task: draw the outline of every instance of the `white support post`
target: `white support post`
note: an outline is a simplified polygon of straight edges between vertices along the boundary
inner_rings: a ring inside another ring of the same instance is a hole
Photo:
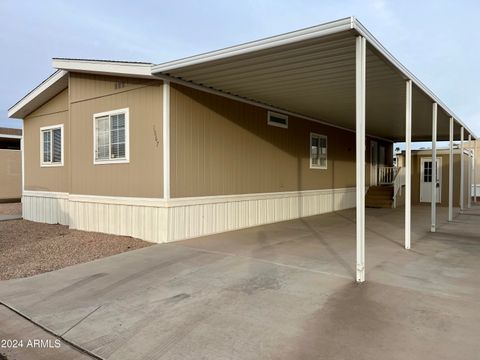
[[[22,181],[22,189],[21,200],[23,203],[23,195],[25,191],[25,120],[22,120],[22,129],[21,148],[21,161]]]
[[[464,128],[462,125],[461,129],[460,138],[461,136],[460,145],[460,164],[461,168],[460,175],[460,211],[464,211]]]
[[[431,194],[431,232],[436,232],[436,203],[437,181],[437,172],[436,157],[437,153],[436,149],[437,133],[437,116],[438,108],[437,103],[433,103],[432,110],[432,161]]]
[[[468,186],[467,195],[468,193],[467,203],[467,207],[471,209],[471,203],[472,183],[472,157],[473,159],[472,152],[472,141],[471,134],[469,134],[468,137],[469,148],[468,155],[468,172],[467,170],[468,176],[468,180],[467,182]]]
[[[406,103],[405,146],[405,248],[410,250],[411,244],[411,137],[412,115],[412,81],[407,79],[406,84]]]
[[[477,139],[476,139],[474,144],[473,151],[473,196],[473,200],[476,205],[477,202],[477,168],[476,164],[477,160],[477,144],[479,140]]]
[[[170,83],[168,80],[164,80],[163,87],[163,197],[166,201],[170,199]]]
[[[356,282],[365,282],[365,128],[366,84],[366,42],[365,38],[361,36],[357,36],[356,41]]]
[[[453,221],[453,138],[454,122],[453,117],[450,117],[449,132],[449,173],[448,192],[449,196],[448,201],[448,221]]]

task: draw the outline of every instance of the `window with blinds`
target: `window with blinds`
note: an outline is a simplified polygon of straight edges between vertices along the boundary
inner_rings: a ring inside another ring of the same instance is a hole
[[[128,109],[122,109],[94,115],[95,143],[94,149],[95,153],[94,162],[97,164],[117,162],[128,162]]]
[[[42,127],[40,130],[41,138],[41,166],[63,166],[63,124],[46,127]]]
[[[327,136],[311,133],[310,136],[310,168],[315,169],[327,169]]]

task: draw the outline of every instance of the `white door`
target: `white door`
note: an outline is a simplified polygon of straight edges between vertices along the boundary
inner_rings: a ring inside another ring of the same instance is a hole
[[[370,186],[376,186],[378,183],[378,143],[375,141],[371,141],[370,158],[371,169],[370,174]]]
[[[423,158],[422,156],[421,160],[420,183],[420,202],[431,202],[432,170],[432,158]],[[442,177],[441,172],[441,158],[436,158],[436,202],[439,203],[441,202],[441,188],[442,186],[441,181]]]

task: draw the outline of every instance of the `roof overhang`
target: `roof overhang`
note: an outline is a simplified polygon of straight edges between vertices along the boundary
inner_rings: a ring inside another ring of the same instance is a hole
[[[142,63],[119,61],[92,60],[84,59],[76,59],[54,58],[52,64],[54,68],[74,72],[92,73],[94,74],[145,78],[155,78],[152,74],[151,70],[153,64],[149,63]]]
[[[50,76],[8,110],[8,118],[17,118],[22,119],[27,115],[49,100],[63,90],[67,88],[68,82],[67,71],[62,70],[58,70]]]
[[[459,129],[463,126],[468,134],[476,138],[472,131],[429,89],[385,49],[354,16],[320,25],[256,41],[157,65],[123,61],[53,58],[53,66],[57,71],[23,98],[8,111],[8,117],[23,118],[68,86],[67,72],[78,72],[105,75],[154,79],[167,79],[203,90],[244,101],[341,128],[355,131],[355,37],[359,35],[365,37],[367,44],[367,63],[366,130],[369,135],[393,141],[403,141],[405,132],[405,80],[410,79],[413,84],[412,140],[431,141],[432,102],[438,103],[438,140],[449,140],[449,118],[454,118],[454,138],[459,139]]]
[[[23,118],[56,95],[61,91],[67,88],[68,84],[67,72],[76,72],[102,75],[119,76],[141,78],[148,78],[152,79],[157,78],[151,74],[152,63],[142,63],[118,61],[54,58],[51,65],[58,70],[35,88],[8,110],[8,118]]]
[[[22,135],[18,135],[4,134],[0,133],[0,139],[22,139]]]
[[[182,59],[159,64],[152,67],[152,73],[160,77],[174,79],[236,97],[346,128],[355,130],[355,37],[361,35],[367,40],[367,134],[398,141],[403,141],[405,130],[405,80],[410,79],[413,84],[413,102],[412,139],[420,141],[431,140],[432,103],[438,103],[438,140],[448,140],[450,116],[455,120],[455,138],[458,138],[461,125],[475,138],[471,130],[430,90],[384,48],[354,16],[317,26]]]

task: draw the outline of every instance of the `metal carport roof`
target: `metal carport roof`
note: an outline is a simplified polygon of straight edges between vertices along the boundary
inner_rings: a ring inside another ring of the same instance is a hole
[[[188,82],[234,96],[274,107],[346,128],[355,130],[355,37],[362,34],[367,40],[367,67],[366,130],[368,134],[401,142],[405,137],[405,81],[410,78],[413,83],[413,104],[412,139],[420,141],[431,140],[432,128],[432,102],[438,103],[438,140],[449,140],[449,118],[453,117],[455,121],[455,133],[457,139],[461,125],[475,138],[470,129],[431,91],[401,64],[353,17],[349,17],[313,27],[207,53],[152,66],[152,74]]]

